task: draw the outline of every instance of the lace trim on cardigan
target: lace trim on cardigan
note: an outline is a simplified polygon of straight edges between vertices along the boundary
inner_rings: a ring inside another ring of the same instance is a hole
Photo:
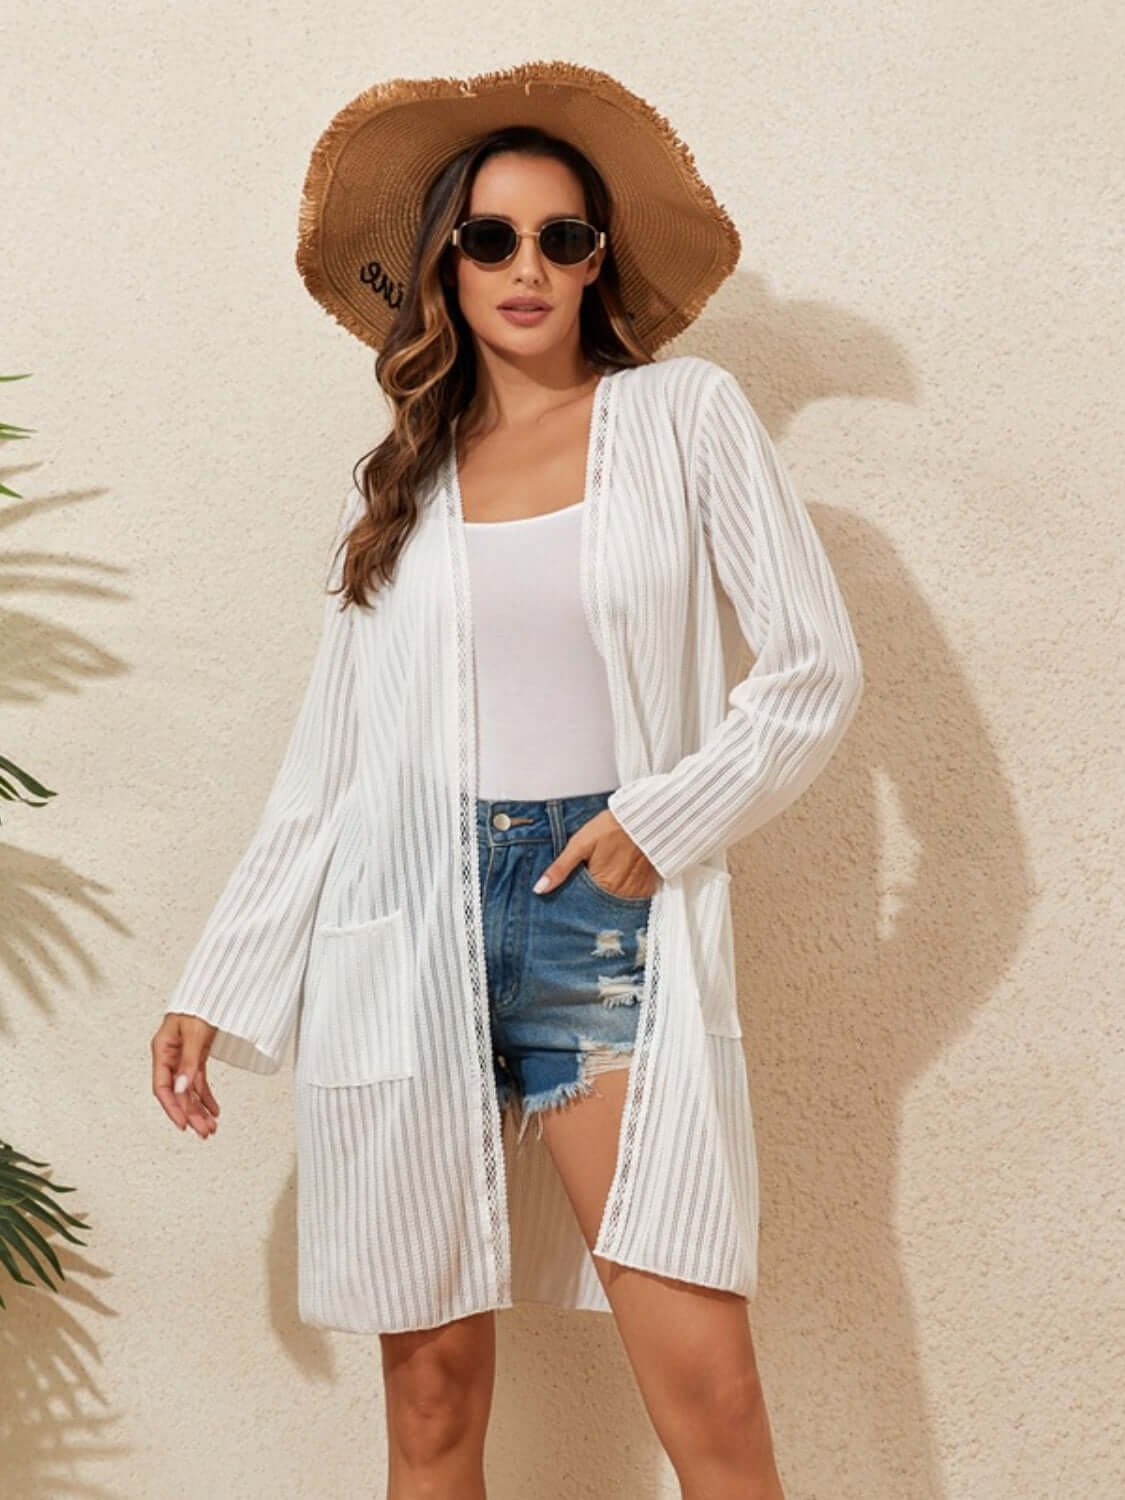
[[[473,714],[473,636],[469,573],[456,468],[455,442],[451,439],[444,490],[455,587],[457,684],[458,688],[458,758],[460,882],[472,991],[472,1017],[480,1083],[481,1148],[484,1156],[489,1236],[494,1261],[495,1300],[502,1305],[511,1303],[511,1267],[506,1178],[503,1155],[502,1127],[494,1076],[489,1002],[485,985],[484,936],[478,868],[476,798],[477,772]]]
[[[617,1252],[632,1195],[635,1161],[646,1102],[646,1081],[657,1017],[655,998],[658,993],[661,964],[660,928],[661,892],[658,888],[650,910],[646,946],[646,968],[644,990],[639,1006],[637,1036],[631,1065],[619,1140],[617,1163],[596,1241],[599,1255]],[[592,443],[591,507],[585,521],[590,528],[587,617],[606,664],[616,723],[624,721],[617,691],[617,670],[605,628],[605,615],[599,586],[602,574],[604,478],[608,440],[618,392],[612,381],[604,391]]]

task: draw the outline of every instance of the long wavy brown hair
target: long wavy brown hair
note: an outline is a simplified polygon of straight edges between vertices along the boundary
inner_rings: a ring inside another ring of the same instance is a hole
[[[389,335],[376,357],[375,376],[391,406],[393,426],[385,438],[357,462],[352,479],[366,501],[366,511],[340,543],[347,548],[339,585],[327,592],[343,595],[342,609],[351,604],[368,605],[367,591],[391,580],[397,560],[418,520],[417,495],[448,455],[452,420],[469,406],[477,389],[477,360],[472,334],[458,303],[453,258],[461,253],[450,242],[451,231],[464,215],[477,172],[487,158],[502,151],[554,158],[569,166],[582,185],[587,219],[607,232],[605,254],[596,279],[584,289],[579,318],[581,352],[599,374],[652,362],[653,357],[637,337],[621,299],[619,274],[615,260],[611,198],[599,171],[579,149],[535,126],[512,126],[481,135],[437,173],[425,196],[404,294]]]

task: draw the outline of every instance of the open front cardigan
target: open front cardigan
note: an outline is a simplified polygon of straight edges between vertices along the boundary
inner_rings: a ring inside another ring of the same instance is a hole
[[[361,611],[330,595],[308,687],[258,828],[213,908],[165,1009],[196,1014],[218,1028],[210,1056],[262,1074],[277,1071],[293,1038],[298,1201],[298,1310],[305,1323],[359,1333],[413,1330],[523,1300],[609,1311],[596,1267],[542,1139],[527,1131],[519,1145],[495,1098],[478,878],[472,627],[463,515],[452,442],[444,465],[419,498],[420,517],[391,581]],[[622,1264],[753,1296],[757,1285],[758,1171],[736,988],[726,849],[781,813],[825,767],[855,714],[862,692],[861,660],[842,596],[814,527],[769,436],[732,374],[710,360],[683,355],[604,375],[595,390],[586,463],[580,570],[583,609],[608,674],[619,780],[608,805],[660,874],[648,920],[646,972],[614,1174],[593,1252]],[[342,539],[360,513],[363,497],[352,487],[336,535]],[[746,674],[734,672],[745,640],[756,659]]]

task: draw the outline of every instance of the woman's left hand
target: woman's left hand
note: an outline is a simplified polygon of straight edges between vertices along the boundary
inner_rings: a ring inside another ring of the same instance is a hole
[[[563,882],[578,864],[585,862],[591,879],[612,893],[627,898],[651,897],[661,880],[655,868],[622,827],[610,809],[606,808],[578,828],[532,888],[540,895]]]

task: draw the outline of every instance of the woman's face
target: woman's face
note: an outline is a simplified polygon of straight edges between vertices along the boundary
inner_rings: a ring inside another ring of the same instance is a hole
[[[537,358],[560,346],[579,349],[578,329],[579,311],[584,288],[595,279],[605,252],[601,249],[577,266],[558,266],[543,256],[533,235],[525,234],[513,259],[499,267],[480,266],[455,250],[457,296],[465,319],[479,340],[507,356]],[[555,159],[504,153],[486,159],[476,176],[464,217],[487,214],[508,218],[519,231],[536,231],[545,220],[562,216],[587,217],[581,184],[569,167]],[[505,316],[500,306],[511,298],[541,298],[550,308],[540,320],[523,326]]]

